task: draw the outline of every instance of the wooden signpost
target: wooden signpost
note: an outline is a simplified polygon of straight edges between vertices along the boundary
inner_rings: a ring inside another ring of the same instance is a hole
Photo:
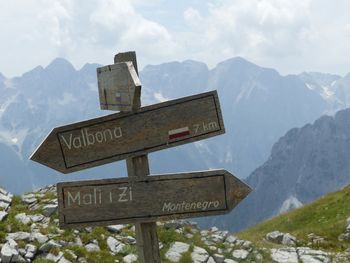
[[[138,78],[138,70],[135,52],[118,53],[113,60],[115,64],[97,69],[99,81],[99,96],[102,109],[122,110],[122,112],[55,128],[31,156],[32,160],[64,173],[68,173],[126,159],[129,178],[111,179],[61,183],[57,184],[60,226],[64,228],[82,226],[105,225],[120,223],[134,223],[138,250],[138,261],[142,263],[160,263],[158,240],[155,221],[162,219],[175,219],[224,214],[230,211],[250,193],[251,189],[245,184],[225,170],[215,170],[189,173],[149,176],[148,153],[208,138],[225,133],[224,125],[217,92],[213,91],[140,108],[141,84]]]
[[[41,163],[63,173],[68,173],[140,155],[204,139],[225,133],[218,97],[216,91],[205,93],[144,107],[134,113],[119,113],[59,127],[54,129],[43,142],[30,158],[34,161]]]
[[[60,205],[59,215],[61,227],[85,226],[142,222],[151,222],[161,220],[208,216],[228,213],[250,192],[250,188],[243,183],[233,175],[224,170],[211,170],[209,171],[143,177],[139,178],[127,178],[72,182],[58,184],[58,198]]]

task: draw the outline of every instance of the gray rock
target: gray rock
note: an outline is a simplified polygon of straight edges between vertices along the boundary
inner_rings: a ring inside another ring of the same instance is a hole
[[[137,256],[134,254],[130,254],[128,255],[124,257],[123,256],[123,261],[126,263],[132,263],[137,261]]]
[[[284,234],[282,232],[278,231],[272,231],[274,232],[267,233],[266,236],[266,240],[279,244],[281,244],[283,239]]]
[[[125,248],[125,244],[122,243],[116,239],[110,236],[107,239],[107,244],[110,250],[114,253],[119,253]]]
[[[191,254],[192,261],[195,263],[203,263],[207,261],[209,257],[209,256],[208,252],[204,249],[200,247],[195,246],[192,253]]]
[[[119,224],[117,225],[110,225],[106,227],[108,231],[112,232],[113,233],[120,233],[122,229],[126,228],[128,226],[123,224]]]
[[[55,261],[53,262],[57,262],[63,257],[63,253],[61,251],[57,254],[59,255],[55,255],[51,253],[48,253],[45,258],[48,260]]]
[[[68,260],[64,257],[61,257],[59,261],[57,262],[60,263],[70,263],[72,262]]]
[[[45,205],[43,208],[43,215],[47,217],[51,216],[51,215],[57,211],[58,205],[56,204],[47,204],[49,205]]]
[[[243,260],[247,258],[249,254],[250,253],[246,250],[242,249],[237,249],[232,252],[232,256],[237,259]]]
[[[2,193],[0,193],[0,201],[6,203],[10,204],[12,202],[12,198],[8,195],[6,195]]]
[[[214,258],[216,263],[223,263],[225,259],[225,257],[223,255],[219,254],[214,254],[213,257]]]
[[[30,217],[29,217],[24,213],[20,213],[16,215],[15,218],[18,221],[25,225],[29,224],[31,221]]]
[[[189,249],[190,245],[182,242],[178,242],[176,241],[171,245],[169,249],[166,253],[165,256],[169,261],[174,262],[178,262],[183,254],[187,252]]]
[[[276,261],[280,263],[298,263],[298,256],[295,248],[290,247],[290,248],[271,249],[271,258]]]
[[[6,236],[6,240],[10,240],[11,239],[16,241],[21,240],[25,241],[29,241],[31,237],[31,234],[27,232],[23,232],[19,231],[21,232],[10,233]]]
[[[328,253],[321,250],[317,250],[311,249],[307,247],[298,247],[297,250],[298,256],[302,263],[326,263],[330,262],[330,258]]]
[[[0,193],[4,195],[8,195],[9,193],[4,189],[0,187]]]
[[[133,245],[134,244],[136,244],[136,240],[135,238],[131,236],[128,236],[124,237],[126,236],[121,236],[120,239],[122,242]]]
[[[74,241],[75,244],[79,246],[83,246],[83,245],[82,241],[80,237],[76,237]]]
[[[0,208],[4,209],[2,210],[6,210],[10,207],[10,203],[5,202],[1,201],[0,202]]]
[[[37,200],[34,194],[25,194],[27,195],[22,195],[22,201],[26,203],[28,205],[29,205],[33,203],[37,202]]]
[[[85,249],[89,252],[96,252],[100,251],[100,247],[96,244],[92,243],[88,243],[90,244],[85,245]]]
[[[190,233],[186,233],[185,236],[187,239],[191,239],[195,236],[194,235]]]
[[[31,235],[32,239],[36,240],[41,244],[42,244],[48,241],[50,239],[45,235],[44,235],[39,232],[35,232],[31,233]]]
[[[24,256],[26,254],[26,250],[23,248],[19,248],[18,251],[20,256]]]
[[[289,246],[295,246],[297,242],[297,240],[295,237],[288,233],[283,233],[279,231],[274,231],[267,234],[266,235],[266,240],[270,241],[274,243],[281,244]]]
[[[227,235],[228,234],[223,234],[219,233],[217,234],[213,234],[210,239],[215,243],[221,243],[226,239]]]
[[[61,246],[60,244],[53,240],[51,240],[47,242],[42,245],[39,249],[39,251],[43,253],[47,253],[54,247],[60,248]]]
[[[212,232],[217,232],[219,229],[215,226],[212,227],[208,230]]]
[[[239,263],[237,261],[230,259],[226,259],[225,258],[224,263]]]
[[[236,242],[237,238],[235,237],[236,236],[230,235],[226,238],[225,242],[227,243],[234,244]]]
[[[37,222],[41,222],[44,218],[44,216],[40,214],[37,214],[33,215],[29,215],[29,216],[33,223],[34,221],[35,223]]]
[[[17,247],[17,243],[14,240],[10,239],[4,244],[1,250],[1,262],[4,263],[17,262],[19,259],[19,255]]]
[[[296,236],[295,238],[293,235],[292,235],[288,233],[287,233],[283,235],[282,244],[284,245],[291,246],[295,246],[297,242]]]
[[[26,258],[24,259],[28,259],[30,260],[34,258],[36,254],[37,250],[37,247],[31,244],[26,244],[25,249],[26,252],[24,256]]]
[[[183,227],[183,222],[178,220],[174,220],[166,222],[165,221],[164,228],[167,229],[178,229]]]
[[[8,213],[4,211],[0,211],[0,222],[1,222],[5,219],[8,214]]]
[[[71,258],[74,258],[72,259],[77,260],[78,256],[71,250],[70,249],[66,249],[65,252],[69,254]]]
[[[213,257],[209,257],[208,261],[205,263],[216,263],[216,262]]]

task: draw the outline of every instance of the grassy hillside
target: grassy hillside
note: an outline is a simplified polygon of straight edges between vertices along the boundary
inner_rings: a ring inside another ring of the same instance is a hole
[[[277,230],[283,232],[287,232],[297,237],[299,241],[299,245],[310,245],[311,239],[309,235],[312,233],[324,239],[322,242],[314,242],[311,246],[314,248],[321,248],[326,249],[329,251],[343,251],[346,249],[350,248],[350,241],[339,241],[338,236],[345,231],[346,225],[346,220],[350,215],[350,186],[347,186],[339,191],[331,193],[323,197],[312,203],[290,212],[281,215],[250,228],[237,234],[238,237],[244,239],[249,240],[259,246],[268,247],[272,244],[264,239],[264,238],[267,233]]]

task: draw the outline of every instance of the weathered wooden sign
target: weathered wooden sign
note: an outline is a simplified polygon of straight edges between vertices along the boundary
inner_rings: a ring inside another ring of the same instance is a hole
[[[216,91],[209,92],[144,107],[135,113],[119,113],[59,127],[54,129],[31,156],[32,160],[52,168],[63,173],[68,173],[140,155],[204,139],[221,134],[225,132],[218,96]]]
[[[174,219],[224,214],[230,211],[243,199],[248,195],[251,190],[247,185],[225,170],[211,170],[199,172],[142,177],[113,179],[60,183],[57,186],[59,205],[59,213],[60,227],[65,228],[69,227],[99,225],[106,225],[124,223],[149,222],[164,219]]]
[[[98,85],[100,104],[101,109],[106,110],[127,111],[131,111],[133,106],[136,89],[141,89],[141,83],[132,62],[122,62],[98,68],[97,69]]]

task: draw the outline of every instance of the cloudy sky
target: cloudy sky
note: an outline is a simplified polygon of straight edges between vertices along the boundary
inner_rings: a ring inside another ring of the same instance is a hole
[[[141,68],[148,64],[157,64],[175,60],[180,61],[191,59],[202,61],[213,67],[219,62],[235,56],[241,56],[259,65],[274,68],[283,74],[298,73],[302,71],[320,71],[344,75],[350,71],[350,0],[305,0],[301,1],[283,0],[179,0],[175,1],[157,0],[16,0],[8,1],[0,0],[0,72],[9,77],[20,75],[38,65],[45,66],[56,57],[63,57],[72,62],[75,67],[79,68],[87,62],[91,63],[112,64],[114,54],[121,51],[136,50]]]

